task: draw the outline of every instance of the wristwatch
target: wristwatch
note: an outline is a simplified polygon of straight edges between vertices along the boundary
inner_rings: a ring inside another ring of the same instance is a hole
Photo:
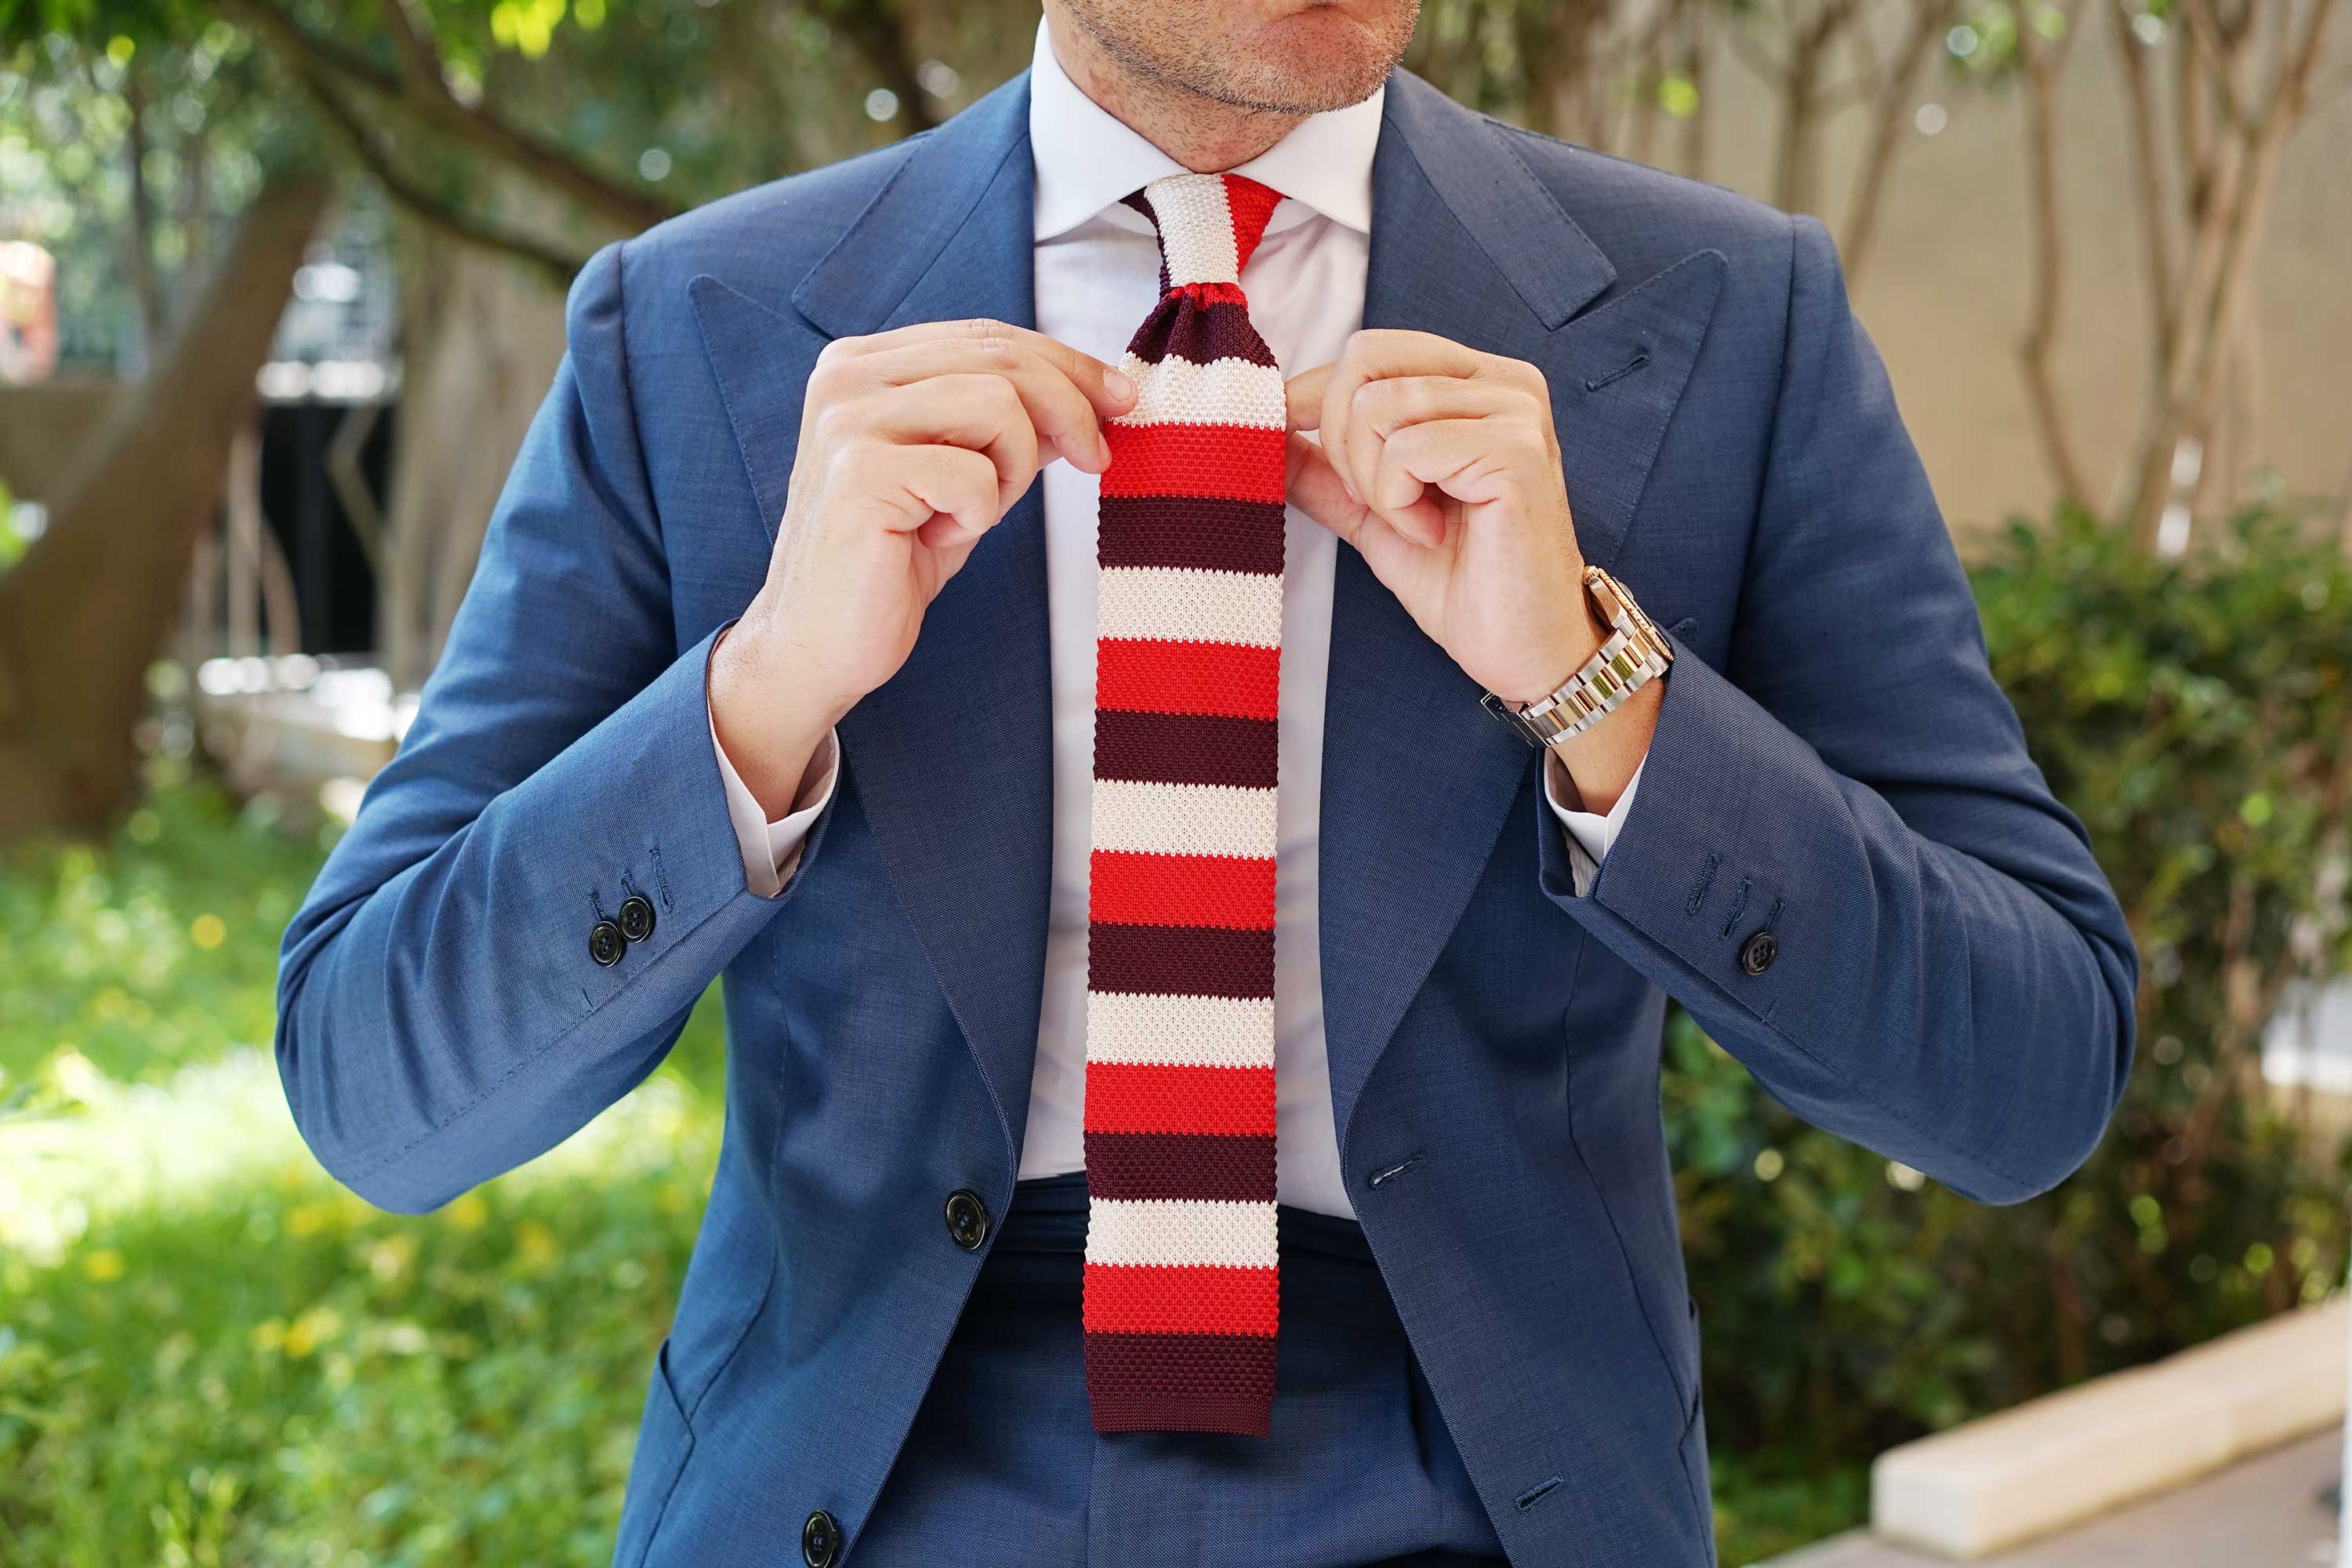
[[[1588,563],[1582,572],[1582,585],[1599,616],[1612,628],[1595,654],[1549,696],[1518,707],[1489,691],[1481,700],[1487,710],[1513,728],[1534,747],[1544,748],[1581,731],[1623,703],[1634,690],[1665,671],[1675,658],[1673,647],[1620,583],[1599,565]]]

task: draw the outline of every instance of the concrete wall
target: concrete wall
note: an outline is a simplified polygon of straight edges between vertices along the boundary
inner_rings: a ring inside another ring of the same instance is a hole
[[[2043,510],[2053,489],[2025,401],[2014,348],[2025,318],[2028,283],[2021,94],[1962,82],[1938,63],[1918,96],[1946,107],[1949,123],[1934,138],[1907,134],[1854,302],[1888,363],[1901,405],[1954,531],[1967,542],[2013,510]],[[2264,237],[2257,276],[2261,415],[2254,447],[2295,491],[2337,495],[2352,481],[2352,91],[2339,90],[2293,142]],[[2144,397],[2147,308],[2119,72],[2105,18],[2094,5],[2061,92],[2061,184],[2067,247],[2063,317],[2053,361],[2083,467],[2101,502],[2132,438]],[[1709,64],[1712,180],[1768,198],[1778,110],[1754,74],[1727,53]],[[1864,132],[1861,114],[1849,110],[1831,133],[1827,223],[1840,234]],[[2352,64],[2352,25],[2335,31],[2332,70]],[[2168,67],[2176,40],[2153,54]]]

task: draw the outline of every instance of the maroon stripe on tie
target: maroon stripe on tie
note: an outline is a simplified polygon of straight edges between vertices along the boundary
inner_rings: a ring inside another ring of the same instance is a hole
[[[1094,773],[1099,779],[1271,789],[1276,786],[1278,729],[1276,721],[1213,715],[1103,710],[1097,711]]]
[[[1179,294],[1169,294],[1162,299],[1131,340],[1128,349],[1150,365],[1172,355],[1202,365],[1224,358],[1239,358],[1260,365],[1276,366],[1277,361],[1250,321],[1245,306],[1223,300],[1202,304]]]
[[[1114,495],[1100,498],[1098,515],[1098,564],[1103,567],[1151,567],[1276,574],[1285,569],[1283,502],[1222,498]]]
[[[1271,997],[1274,993],[1275,931],[1271,929],[1257,930],[1118,924],[1089,921],[1088,989],[1100,992],[1238,998]]]
[[[1276,1367],[1276,1338],[1271,1335],[1110,1333],[1090,1332],[1083,1336],[1095,1429],[1105,1432],[1162,1429],[1219,1432],[1262,1436],[1268,1432]]]
[[[1276,1142],[1272,1137],[1181,1133],[1086,1131],[1083,1135],[1088,1189],[1092,1195],[1118,1200],[1174,1199],[1202,1201],[1265,1202],[1276,1190]]]

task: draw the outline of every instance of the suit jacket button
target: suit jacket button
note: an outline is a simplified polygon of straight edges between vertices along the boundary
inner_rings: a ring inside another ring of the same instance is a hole
[[[802,1539],[803,1560],[808,1568],[829,1568],[837,1556],[840,1542],[839,1531],[834,1518],[825,1510],[818,1510],[811,1512],[805,1519]]]
[[[950,1194],[945,1205],[944,1216],[948,1231],[956,1245],[967,1251],[978,1251],[987,1237],[990,1222],[988,1212],[977,1194],[967,1189],[959,1189]]]
[[[655,909],[649,901],[642,896],[633,895],[623,901],[616,914],[616,921],[622,934],[632,943],[643,942],[652,935],[656,923]]]
[[[1760,974],[1772,963],[1777,954],[1777,938],[1769,928],[1762,928],[1750,934],[1746,940],[1740,951],[1740,963],[1748,974]]]
[[[610,967],[619,963],[625,954],[626,944],[620,927],[609,920],[599,920],[592,928],[589,938],[589,952],[592,958],[600,967]]]

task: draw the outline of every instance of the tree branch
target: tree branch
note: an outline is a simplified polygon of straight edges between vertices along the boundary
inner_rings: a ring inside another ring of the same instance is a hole
[[[1956,0],[1912,0],[1912,25],[1878,90],[1867,149],[1840,252],[1850,289],[1860,271],[1874,239],[1890,169],[1905,142],[1905,109],[1916,92],[1924,69],[1937,51],[1955,9]]]
[[[2019,346],[2021,367],[2045,455],[2062,501],[2079,504],[2086,494],[2048,360],[2059,322],[2063,256],[2061,237],[2056,153],[2056,79],[2068,57],[2074,32],[2074,6],[2066,7],[2067,28],[2055,44],[2035,38],[2031,26],[2021,28],[2018,36],[2027,89],[2025,99],[2031,224],[2033,241],[2031,313]]]
[[[466,103],[451,89],[437,43],[416,0],[388,0],[383,8],[392,20],[392,32],[404,61],[407,100],[441,128],[495,151],[519,170],[565,194],[586,209],[600,213],[631,233],[646,228],[677,213],[675,206],[640,190],[633,190],[609,179],[561,149],[513,127],[480,105]]]
[[[426,224],[457,239],[508,254],[530,264],[559,289],[568,289],[583,258],[559,250],[527,235],[485,221],[438,197],[400,168],[389,152],[327,82],[312,71],[296,72],[319,112],[340,132],[360,161],[394,200]]]
[[[2121,0],[2109,0],[2107,9],[2126,88],[2125,100],[2135,173],[2144,253],[2147,268],[2154,354],[2159,368],[2168,361],[2172,349],[2170,302],[2174,289],[2155,109],[2142,46],[2133,27],[2133,18]]]
[[[676,208],[657,198],[621,187],[558,148],[509,126],[487,109],[462,103],[449,89],[438,53],[425,35],[414,34],[402,46],[409,71],[394,73],[359,53],[299,24],[275,0],[223,0],[223,8],[249,24],[309,74],[314,87],[331,78],[398,103],[441,130],[488,153],[520,174],[553,189],[632,234],[674,215]],[[396,3],[388,7],[399,34],[415,21]]]
[[[904,25],[883,0],[835,0],[822,8],[825,16],[846,34],[899,101],[900,110],[917,131],[929,129],[937,123],[919,80]]]

